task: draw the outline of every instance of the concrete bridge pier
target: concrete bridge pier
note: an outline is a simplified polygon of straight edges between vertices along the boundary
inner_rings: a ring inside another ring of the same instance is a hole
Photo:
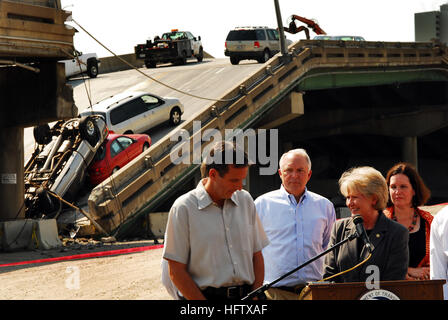
[[[0,144],[2,148],[0,155],[0,221],[6,221],[24,218],[24,170],[24,148],[23,144],[24,130],[22,127],[7,127],[5,128],[0,128]]]
[[[24,131],[23,127],[8,127],[6,128],[0,128],[0,144],[2,147],[2,152],[0,152],[0,251],[13,251],[27,249],[48,249],[60,247],[61,243],[58,237],[58,232],[56,219],[47,219],[43,220],[25,219],[24,192],[24,146],[23,141]]]
[[[418,150],[417,139],[416,135],[411,137],[405,137],[403,138],[402,147],[402,157],[403,161],[410,163],[415,166],[415,167],[418,171]]]

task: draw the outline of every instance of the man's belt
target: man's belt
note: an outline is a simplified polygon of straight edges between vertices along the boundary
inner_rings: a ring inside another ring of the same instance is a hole
[[[241,285],[239,286],[220,287],[218,288],[212,287],[208,287],[203,290],[201,290],[207,300],[226,300],[224,299],[233,300],[238,300],[246,296],[251,290],[251,285]]]

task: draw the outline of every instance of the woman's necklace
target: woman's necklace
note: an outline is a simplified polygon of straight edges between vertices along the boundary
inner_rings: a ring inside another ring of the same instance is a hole
[[[417,222],[418,214],[416,210],[414,208],[414,213],[412,221],[409,227],[408,228],[409,232],[411,232],[413,231],[415,227]],[[392,219],[395,221],[397,221],[396,215],[395,214],[395,210],[393,213]]]

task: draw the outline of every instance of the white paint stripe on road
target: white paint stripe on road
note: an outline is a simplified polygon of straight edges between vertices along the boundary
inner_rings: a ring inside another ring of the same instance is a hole
[[[147,91],[148,85],[154,81],[150,79],[148,79],[143,81],[142,81],[126,89],[128,91]],[[159,80],[165,76],[166,74],[165,72],[163,72],[152,74],[150,76],[155,79]]]
[[[215,74],[219,74],[221,72],[225,70],[225,68],[220,68],[219,70],[215,72]]]

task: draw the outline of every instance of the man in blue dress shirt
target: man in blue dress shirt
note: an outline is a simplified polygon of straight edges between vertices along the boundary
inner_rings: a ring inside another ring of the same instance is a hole
[[[265,264],[265,274],[264,283],[270,283],[314,257],[325,250],[329,242],[331,229],[336,219],[334,205],[327,199],[306,189],[306,185],[311,176],[311,160],[304,149],[293,149],[282,155],[280,159],[278,171],[282,182],[280,189],[269,192],[257,198],[255,202],[257,211],[269,240],[270,244],[262,250]],[[280,281],[266,291],[266,296],[270,299],[280,300],[289,299],[298,299],[298,295],[307,282],[316,281],[322,279],[324,258],[322,257]]]

